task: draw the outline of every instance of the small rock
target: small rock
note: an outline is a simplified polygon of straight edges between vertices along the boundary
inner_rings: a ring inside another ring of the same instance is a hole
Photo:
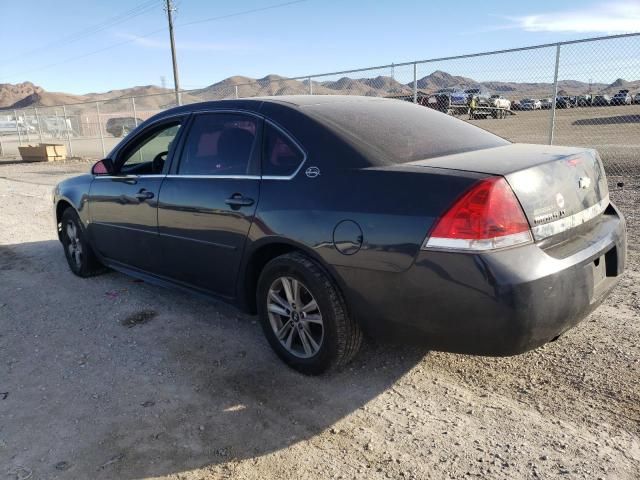
[[[57,463],[54,466],[55,469],[60,471],[64,471],[68,470],[71,466],[71,464],[69,462],[65,461],[61,461]]]

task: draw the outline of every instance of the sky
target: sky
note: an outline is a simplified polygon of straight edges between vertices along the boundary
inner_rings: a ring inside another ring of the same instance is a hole
[[[181,88],[201,88],[236,74],[256,78],[271,74],[298,76],[540,44],[640,30],[640,0],[567,0],[505,1],[501,0],[432,2],[409,0],[396,1],[334,0],[250,0],[231,2],[196,0],[175,0],[175,31]],[[30,0],[28,10],[21,1],[0,0],[0,84],[30,81],[48,90],[80,94],[149,84],[173,86],[173,78],[164,0],[65,0],[60,2]],[[570,46],[562,54],[560,77],[609,82],[619,77],[640,78],[640,37],[605,43]],[[555,49],[550,49],[455,62],[437,62],[419,66],[419,77],[439,69],[481,80],[552,81]],[[412,81],[412,66],[381,70],[372,74],[391,75],[404,83]]]

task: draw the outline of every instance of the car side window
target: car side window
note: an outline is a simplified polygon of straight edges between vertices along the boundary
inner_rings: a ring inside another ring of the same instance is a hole
[[[256,152],[259,119],[248,115],[228,113],[213,113],[211,114],[200,114],[195,117],[189,130],[178,171],[178,175],[209,175],[224,176],[247,175],[251,172],[251,160]]]
[[[289,176],[294,174],[304,160],[304,154],[296,144],[285,134],[271,124],[266,122],[264,136],[264,144],[262,164],[262,176]]]
[[[169,151],[173,142],[177,135],[180,128],[180,122],[172,122],[154,131],[149,135],[142,138],[138,143],[133,145],[125,151],[123,156],[118,163],[120,164],[119,172],[125,174],[157,174],[162,172]]]

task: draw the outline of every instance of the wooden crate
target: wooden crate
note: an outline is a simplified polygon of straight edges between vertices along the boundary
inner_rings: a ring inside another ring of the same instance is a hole
[[[26,162],[48,162],[61,160],[65,160],[67,157],[67,153],[66,146],[61,144],[50,144],[40,143],[39,145],[33,146],[19,147],[19,150],[22,160]]]

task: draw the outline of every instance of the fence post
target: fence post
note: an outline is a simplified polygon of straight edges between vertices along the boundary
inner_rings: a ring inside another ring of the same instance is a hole
[[[313,88],[312,81],[311,77],[308,77],[309,89],[309,95],[313,95]]]
[[[69,129],[70,122],[67,118],[66,107],[67,106],[63,105],[63,115],[65,128],[67,139],[69,150],[69,156],[73,158],[73,152],[71,140],[71,137]]]
[[[40,143],[43,143],[42,131],[39,118],[37,107],[34,107],[35,116],[38,127],[38,131],[39,135]]]
[[[100,117],[100,113],[99,102],[96,102],[97,119],[99,132],[100,134],[100,138],[102,150],[102,156],[104,157],[106,156],[106,152],[105,148],[103,131],[102,130],[102,126]]]
[[[555,67],[554,74],[554,81],[552,102],[552,106],[550,116],[549,135],[548,144],[553,146],[555,126],[556,112],[556,105],[558,90],[558,78],[559,64],[561,44],[557,44],[556,49]]]
[[[20,130],[18,121],[18,117],[17,110],[14,109],[14,115],[16,127],[17,135],[18,133],[19,146],[23,145],[22,144],[22,138]]]
[[[26,132],[27,142],[29,145],[30,141],[30,134],[29,129],[30,125],[28,121],[27,122],[28,117],[27,115],[27,111],[25,108],[24,112],[24,116],[23,119],[24,125]]]
[[[417,103],[417,63],[414,62],[413,67],[413,104]]]
[[[238,85],[235,85],[235,98],[238,99]]]
[[[132,113],[133,111],[134,123],[135,127],[139,126],[138,125],[137,113],[136,108],[135,97],[131,97]]]

